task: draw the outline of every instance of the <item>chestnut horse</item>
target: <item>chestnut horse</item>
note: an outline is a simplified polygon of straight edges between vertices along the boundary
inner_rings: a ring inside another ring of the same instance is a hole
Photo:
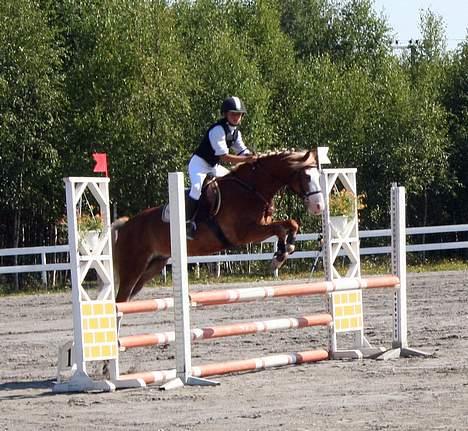
[[[303,199],[309,213],[317,215],[324,210],[324,202],[320,187],[316,151],[286,151],[258,156],[256,163],[236,165],[227,176],[216,178],[222,199],[217,215],[197,218],[197,230],[194,239],[187,242],[187,251],[189,256],[209,255],[225,249],[263,240],[272,236],[278,236],[278,250],[275,254],[272,263],[273,268],[279,268],[294,249],[294,242],[299,226],[295,220],[272,221],[273,199],[280,189],[287,187]],[[114,245],[114,267],[119,286],[116,302],[127,302],[140,291],[145,283],[149,281],[163,269],[171,255],[170,232],[169,223],[163,221],[163,206],[146,209],[131,219],[120,219],[113,223],[113,230],[118,232],[118,237]]]

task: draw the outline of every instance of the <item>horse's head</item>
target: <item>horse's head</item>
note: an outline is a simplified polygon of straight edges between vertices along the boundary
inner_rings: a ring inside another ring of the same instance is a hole
[[[310,214],[318,215],[322,213],[324,209],[324,200],[320,185],[320,174],[317,167],[317,162],[316,151],[284,151],[260,155],[253,169],[261,173],[262,180],[265,180],[276,188],[286,186],[303,199]],[[251,168],[244,166],[244,170],[250,170]]]
[[[322,213],[325,206],[324,199],[320,184],[320,175],[317,160],[316,151],[309,151],[305,152],[292,152],[287,164],[290,171],[287,186],[303,199],[309,213],[314,215],[318,215]]]

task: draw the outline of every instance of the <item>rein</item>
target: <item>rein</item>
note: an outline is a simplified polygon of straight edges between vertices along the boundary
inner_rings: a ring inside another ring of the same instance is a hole
[[[298,194],[302,199],[306,199],[310,196],[323,192],[319,189],[315,191],[305,191],[303,185],[303,183],[299,178],[300,190]],[[298,170],[294,172],[288,177],[288,178],[286,182],[286,186],[295,178],[293,177],[300,175],[301,171],[302,170]],[[262,168],[264,172],[265,172],[273,179],[277,181],[279,181],[278,177],[272,174],[268,171],[266,169]],[[317,167],[317,166],[312,165],[302,168],[304,169],[310,167],[310,168]],[[259,165],[257,165],[257,167],[262,167]],[[283,182],[282,180],[281,183]]]
[[[218,180],[227,181],[231,180],[236,182],[243,187],[249,191],[253,193],[258,197],[259,197],[262,202],[269,206],[270,206],[270,201],[269,201],[259,192],[258,192],[254,186],[246,182],[240,178],[235,174],[231,171],[231,176],[227,177],[222,177],[218,178]]]
[[[259,192],[250,184],[239,178],[235,173],[231,172],[231,176],[227,178],[225,177],[220,177],[224,180],[232,180],[236,182],[251,192],[255,193],[266,205],[270,205],[270,201],[269,201]],[[285,184],[283,185],[284,181],[280,179],[261,166],[258,161],[252,166],[252,170],[260,168],[264,172],[274,181],[281,184],[281,188],[285,186],[291,182],[295,176],[300,175],[301,170],[296,171],[291,174],[287,179]],[[298,195],[303,199],[305,199],[313,195],[321,193],[321,189],[314,191],[305,191],[303,186],[303,182],[299,180],[300,188]],[[311,165],[310,167],[315,167]]]
[[[260,193],[251,185],[241,179],[236,175],[231,172],[232,175],[228,177],[219,177],[216,179],[218,183],[222,181],[227,181],[231,180],[237,183],[250,192],[254,193],[265,205],[266,209],[270,208],[272,204]],[[224,233],[221,227],[213,217],[206,222],[209,228],[223,245],[225,249],[233,248],[234,244],[230,242]],[[218,204],[221,205],[221,199]],[[219,184],[218,189],[219,191]]]

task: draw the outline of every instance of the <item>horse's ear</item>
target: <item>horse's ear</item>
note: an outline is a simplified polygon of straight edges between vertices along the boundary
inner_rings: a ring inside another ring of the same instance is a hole
[[[306,152],[302,160],[302,162],[306,163],[309,159],[311,156],[311,151],[306,151]]]
[[[316,164],[316,158],[315,154],[313,150],[308,150],[310,151],[306,151],[306,152],[299,162],[301,166],[302,167],[314,165]]]

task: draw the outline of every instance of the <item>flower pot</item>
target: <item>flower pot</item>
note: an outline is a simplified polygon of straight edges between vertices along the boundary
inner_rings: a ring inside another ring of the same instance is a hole
[[[340,238],[344,236],[348,222],[348,217],[346,216],[330,216],[330,223],[332,227],[332,233],[334,233]]]
[[[79,246],[81,254],[93,254],[93,251],[98,247],[99,243],[99,235],[100,235],[99,231],[91,230],[92,231],[80,232]]]

